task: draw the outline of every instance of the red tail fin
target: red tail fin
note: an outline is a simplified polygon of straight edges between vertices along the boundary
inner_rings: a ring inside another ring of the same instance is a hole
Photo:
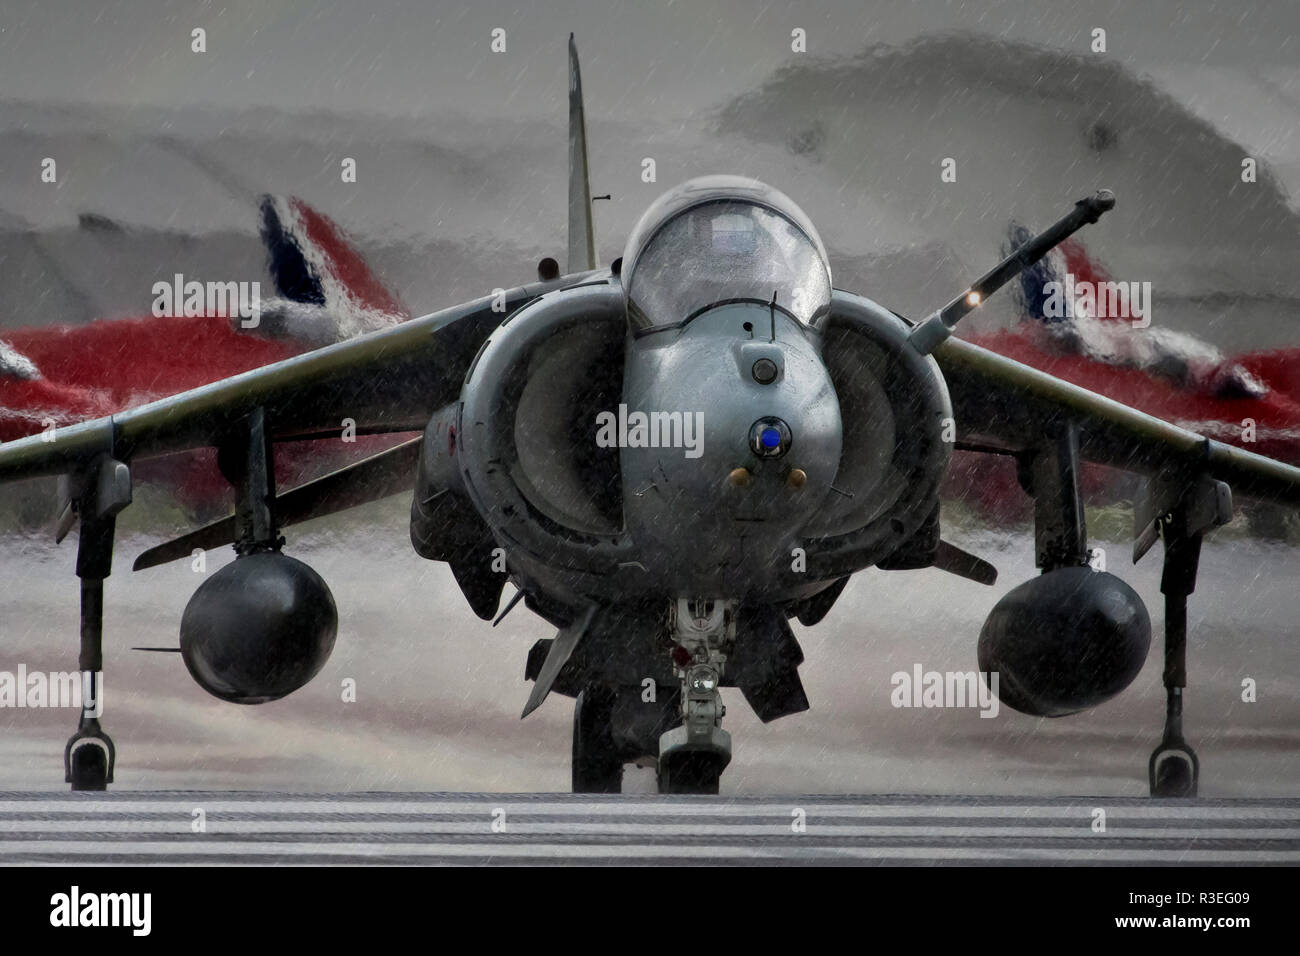
[[[279,296],[301,304],[323,306],[335,313],[353,312],[374,313],[400,321],[411,317],[407,308],[376,276],[364,259],[351,245],[340,227],[329,218],[298,198],[266,195],[261,200],[262,237],[270,256],[270,268]]]

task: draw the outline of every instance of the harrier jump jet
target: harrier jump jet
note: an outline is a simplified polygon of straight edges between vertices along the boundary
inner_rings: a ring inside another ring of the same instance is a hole
[[[663,792],[715,792],[732,753],[719,688],[734,685],[765,722],[807,708],[791,618],[816,626],[858,570],[936,567],[992,586],[996,570],[943,540],[937,491],[954,448],[1012,457],[1035,504],[1037,577],[1011,590],[993,609],[977,642],[981,671],[999,673],[1001,701],[1026,713],[1061,717],[1115,696],[1137,675],[1150,647],[1150,618],[1138,595],[1114,574],[1091,569],[1079,480],[1081,461],[1097,461],[1147,476],[1133,557],[1164,541],[1166,728],[1148,769],[1154,795],[1194,795],[1199,764],[1181,732],[1187,612],[1203,536],[1231,516],[1231,493],[1300,506],[1300,470],[1200,436],[951,336],[955,323],[1115,201],[1106,190],[1088,197],[925,320],[914,323],[861,295],[833,288],[825,250],[810,219],[783,193],[752,180],[717,175],[681,184],[649,207],[610,267],[596,265],[578,58],[571,43],[568,272],[544,259],[533,282],[111,415],[0,445],[0,480],[63,475],[62,536],[79,522],[80,667],[93,700],[101,680],[103,583],[110,574],[116,515],[131,502],[133,468],[154,457],[207,446],[237,494],[234,514],[141,554],[136,570],[232,542],[238,558],[201,583],[180,620],[180,651],[193,678],[216,697],[250,705],[286,696],[320,671],[334,643],[338,616],[327,584],[308,566],[283,552],[281,530],[297,522],[401,491],[412,493],[410,538],[421,556],[447,562],[475,613],[492,620],[508,580],[528,608],[558,629],[529,654],[527,715],[553,691],[575,698],[572,775],[575,791],[618,791],[625,762],[653,760]],[[420,431],[424,435],[297,488],[275,488],[273,462],[287,440],[334,440],[348,420],[362,434]],[[113,778],[114,747],[94,712],[86,712],[64,755],[73,789],[103,789]]]

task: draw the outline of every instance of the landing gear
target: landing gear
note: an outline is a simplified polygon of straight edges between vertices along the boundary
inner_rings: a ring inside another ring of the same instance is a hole
[[[1181,729],[1182,687],[1168,687],[1167,692],[1167,711],[1165,731],[1161,743],[1152,754],[1149,763],[1149,775],[1150,795],[1154,797],[1171,798],[1188,798],[1196,796],[1199,776],[1199,760],[1193,749],[1184,740]]]
[[[659,743],[658,781],[660,793],[718,794],[721,774],[731,760],[731,737],[719,724],[726,711],[718,690],[728,654],[734,646],[736,629],[736,609],[731,602],[679,600],[674,608],[671,623],[675,641],[673,651],[674,670],[681,682],[681,724],[663,733]]]
[[[107,561],[111,560],[112,529],[105,533],[99,521],[83,519],[79,542],[77,573],[83,575],[81,583],[81,645],[79,665],[81,671],[82,711],[78,727],[65,748],[65,781],[71,784],[73,790],[102,791],[112,782],[115,754],[113,742],[101,728],[98,718],[102,713],[102,611],[103,577],[108,575]]]
[[[622,758],[613,738],[613,715],[615,695],[611,689],[597,685],[590,685],[579,694],[575,701],[572,758],[572,792],[577,793],[621,793],[623,766]]]
[[[714,795],[719,794],[720,778],[730,758],[730,754],[698,751],[694,752],[680,752],[660,759],[658,775],[658,788],[660,793]]]
[[[106,791],[108,783],[112,783],[115,760],[115,747],[110,737],[102,731],[98,719],[83,716],[78,729],[69,741],[65,750],[65,782],[71,783],[73,791]]]
[[[102,637],[103,581],[110,575],[116,515],[131,501],[131,480],[128,466],[108,455],[102,455],[83,470],[70,476],[66,491],[67,503],[60,521],[60,539],[66,534],[75,518],[80,518],[76,573],[81,580],[80,643],[79,666],[82,678],[82,712],[78,727],[65,748],[65,782],[70,783],[74,791],[104,791],[112,781],[116,754],[112,740],[102,729],[99,720],[103,710],[103,670]]]
[[[595,668],[560,674],[558,687],[566,694],[577,692],[573,719],[572,786],[574,793],[620,793],[627,762],[656,767],[658,792],[677,794],[718,794],[721,775],[732,758],[731,737],[719,724],[726,712],[719,690],[726,667],[732,667],[728,677],[747,695],[764,721],[808,707],[794,671],[802,657],[790,634],[784,643],[779,628],[769,635],[757,620],[739,624],[749,634],[767,635],[757,654],[772,653],[773,661],[737,657],[736,638],[740,612],[737,601],[681,599],[670,607],[667,615],[655,610],[641,617],[633,632],[644,654],[635,673],[654,675],[644,678],[603,674]],[[551,682],[543,672],[555,653],[554,645],[545,650],[545,664],[536,648],[525,675],[541,684]],[[587,658],[604,659],[605,650],[600,643],[583,645]],[[589,640],[608,640],[612,630],[597,627]],[[617,647],[627,646],[627,618],[620,629]],[[671,660],[663,659],[665,637]]]
[[[1186,684],[1187,598],[1194,591],[1203,536],[1215,527],[1225,524],[1232,517],[1231,495],[1227,484],[1202,477],[1175,493],[1173,506],[1154,518],[1165,548],[1161,589],[1165,597],[1165,626],[1163,682],[1166,690],[1166,717],[1163,738],[1148,761],[1150,796],[1165,798],[1191,798],[1197,796],[1200,760],[1182,735],[1183,696]]]

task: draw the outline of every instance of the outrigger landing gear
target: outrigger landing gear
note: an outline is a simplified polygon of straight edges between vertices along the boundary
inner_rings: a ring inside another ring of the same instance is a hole
[[[1164,684],[1167,696],[1164,735],[1149,761],[1149,784],[1151,797],[1189,798],[1197,796],[1200,760],[1184,738],[1182,725],[1183,695],[1186,683],[1187,599],[1194,590],[1203,535],[1231,520],[1232,506],[1230,488],[1222,482],[1200,477],[1175,494],[1173,507],[1154,519],[1165,548],[1161,590],[1165,597]]]
[[[81,580],[80,642],[79,666],[82,679],[82,711],[78,728],[65,746],[65,779],[75,791],[104,791],[112,781],[116,754],[113,742],[100,726],[99,718],[103,710],[103,666],[102,643],[103,581],[110,575],[116,516],[131,500],[131,479],[128,466],[105,453],[68,479],[65,508],[60,520],[58,539],[62,540],[77,517],[80,521],[76,574]]]
[[[731,760],[731,737],[719,724],[726,711],[718,690],[727,658],[734,644],[736,629],[736,608],[729,602],[678,599],[673,609],[671,624],[674,636],[673,660],[675,673],[682,682],[681,697],[682,724],[662,734],[659,745],[658,780],[660,793],[718,794],[720,775]]]

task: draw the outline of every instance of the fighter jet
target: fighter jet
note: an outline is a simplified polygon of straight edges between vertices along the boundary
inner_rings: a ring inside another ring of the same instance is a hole
[[[1067,302],[1064,312],[1052,315],[1048,290],[1079,284],[1094,288],[1115,284],[1111,275],[1077,240],[1070,239],[1021,275],[1016,296],[1022,321],[1010,329],[967,337],[971,342],[1179,424],[1238,445],[1255,444],[1254,450],[1291,464],[1300,462],[1300,395],[1293,370],[1300,366],[1300,350],[1285,347],[1228,355],[1204,339],[1168,328],[1144,328],[1136,335],[1128,320],[1101,313],[1083,300]],[[1013,222],[1008,232],[1013,249],[1030,236],[1025,227]],[[1247,419],[1255,427],[1242,428]]]
[[[383,285],[337,224],[297,196],[259,196],[260,232],[276,294],[260,302],[256,323],[226,312],[141,314],[77,324],[58,324],[11,329],[0,332],[0,441],[7,441],[139,405],[411,318],[401,300]],[[211,449],[197,449],[190,453],[158,459],[137,468],[134,477],[166,486],[184,505],[210,513],[213,502],[226,503],[229,486],[213,466]],[[300,482],[342,462],[340,450],[314,443],[277,457],[279,479]],[[398,435],[361,438],[361,446],[377,452],[401,440]]]
[[[1161,327],[1135,329],[1130,320],[1105,313],[1083,299],[1066,302],[1063,311],[1052,311],[1050,289],[1115,287],[1113,276],[1077,239],[1068,239],[1020,275],[1014,291],[1020,321],[1011,327],[964,336],[969,342],[1181,426],[1293,465],[1300,464],[1300,349],[1285,347],[1229,355],[1197,336]],[[980,454],[956,453],[941,494],[966,500],[988,519],[1013,520],[1027,514],[1027,502],[1011,466]],[[1083,488],[1089,500],[1126,500],[1132,495],[1132,476],[1104,468],[1084,467]],[[1286,537],[1286,508],[1247,502],[1245,512],[1252,532],[1273,537]],[[1009,225],[1007,251],[1017,248],[1032,236],[1024,226],[1014,221]]]
[[[596,265],[580,68],[570,36],[568,268],[544,258],[537,280],[137,407],[0,445],[0,480],[62,475],[61,537],[79,523],[80,667],[90,700],[100,699],[104,582],[111,570],[116,515],[131,503],[133,471],[153,457],[210,447],[237,500],[233,515],[142,553],[135,569],[233,543],[237,558],[200,584],[179,621],[180,654],[196,682],[222,700],[255,705],[301,688],[324,666],[339,620],[329,588],[314,570],[285,552],[281,531],[294,523],[404,490],[412,495],[410,538],[419,555],[447,563],[474,612],[494,620],[507,580],[527,607],[558,630],[528,654],[526,716],[553,692],[574,698],[572,779],[575,792],[618,791],[626,762],[653,762],[664,793],[715,793],[732,753],[720,688],[735,687],[764,722],[807,709],[792,618],[811,628],[824,618],[856,571],[931,567],[993,585],[994,567],[942,540],[938,490],[954,448],[1012,457],[1035,504],[1036,577],[1011,590],[992,610],[977,641],[981,672],[998,674],[1001,702],[1029,714],[1063,717],[1120,693],[1139,672],[1151,646],[1151,619],[1138,594],[1118,577],[1091,564],[1078,477],[1084,460],[1143,475],[1134,560],[1163,541],[1167,721],[1147,770],[1153,795],[1188,796],[1197,792],[1199,761],[1182,734],[1187,612],[1203,536],[1232,516],[1231,492],[1293,506],[1300,504],[1300,470],[1191,432],[951,336],[958,321],[1085,224],[1096,223],[1116,202],[1106,190],[1079,200],[1065,215],[919,323],[833,283],[825,249],[812,222],[786,194],[755,181],[725,174],[690,180],[646,209],[617,261]],[[292,490],[276,488],[274,462],[286,440],[332,441],[348,426],[362,435],[417,431],[423,435]],[[63,755],[72,789],[103,789],[113,778],[115,750],[97,711],[85,711]]]

